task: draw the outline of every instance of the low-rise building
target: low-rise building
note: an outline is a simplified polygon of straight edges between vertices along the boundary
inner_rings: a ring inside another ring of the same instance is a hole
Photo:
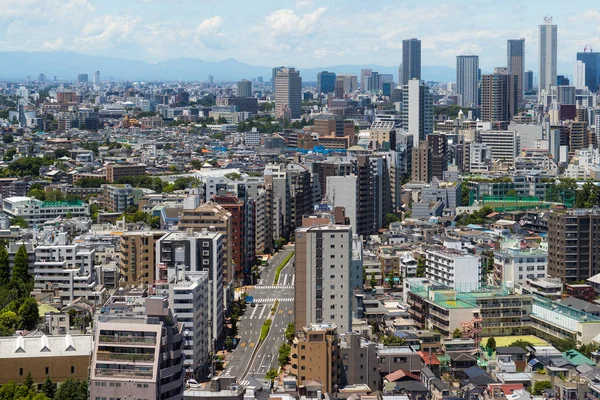
[[[67,335],[41,335],[4,337],[0,337],[0,386],[12,381],[18,384],[23,384],[26,378],[30,373],[34,384],[41,385],[49,375],[54,383],[62,383],[70,378],[76,378],[87,381],[89,374],[89,367],[92,355],[93,345],[92,335]]]
[[[89,208],[87,204],[81,201],[62,201],[54,202],[42,201],[29,197],[8,197],[3,200],[3,212],[10,218],[22,217],[28,223],[43,223],[60,217],[64,218],[68,216],[75,218],[82,217],[89,217]]]

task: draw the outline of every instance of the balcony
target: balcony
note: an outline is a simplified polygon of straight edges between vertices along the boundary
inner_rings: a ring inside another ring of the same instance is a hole
[[[148,362],[152,363],[154,360],[154,354],[123,353],[101,352],[97,352],[97,360],[106,361],[121,361],[134,362],[138,361],[143,362]]]
[[[153,375],[152,371],[129,370],[107,369],[100,369],[98,368],[94,370],[97,377],[115,377],[136,378],[151,379]]]
[[[154,346],[156,343],[156,337],[134,336],[117,336],[99,335],[99,343],[107,343],[136,344],[150,345]]]

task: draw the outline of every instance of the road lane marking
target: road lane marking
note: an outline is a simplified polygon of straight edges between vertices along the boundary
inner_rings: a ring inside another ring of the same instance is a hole
[[[250,317],[251,319],[255,317],[254,316],[257,311],[257,307],[255,307],[254,306],[253,311]]]
[[[292,274],[291,286],[294,286],[295,282],[295,274]]]
[[[268,307],[266,305],[262,307],[262,310],[260,316],[257,318],[262,319],[263,317],[263,315],[265,311]]]

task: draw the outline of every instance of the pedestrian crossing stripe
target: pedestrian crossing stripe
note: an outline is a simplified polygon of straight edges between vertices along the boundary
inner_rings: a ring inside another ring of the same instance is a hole
[[[295,286],[293,285],[273,285],[267,286],[257,285],[253,288],[258,289],[294,289]]]
[[[260,299],[256,299],[256,298],[252,301],[255,303],[274,303],[275,301],[284,302],[293,302],[294,300],[294,298],[274,298]]]

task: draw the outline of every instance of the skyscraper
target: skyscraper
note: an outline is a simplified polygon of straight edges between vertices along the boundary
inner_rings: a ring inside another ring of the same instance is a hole
[[[244,79],[245,80],[238,81],[237,84],[237,97],[251,97],[252,95],[252,82],[248,80]]]
[[[96,71],[94,74],[93,79],[93,84],[98,85],[100,84],[100,71]]]
[[[461,96],[458,104],[462,107],[467,107],[478,106],[478,85],[479,63],[479,57],[476,55],[462,55],[457,57],[457,93]]]
[[[340,225],[304,227],[298,229],[295,234],[296,240],[296,259],[295,312],[295,327],[302,327],[312,323],[332,322],[336,324],[340,330],[345,332],[351,330],[352,312],[353,282],[357,282],[356,275],[362,275],[362,271],[355,271],[352,253],[352,227]]]
[[[556,85],[557,69],[557,25],[552,25],[552,18],[547,17],[545,20],[545,24],[539,26],[539,35],[540,39],[539,54],[539,81],[538,92],[540,96],[543,89],[548,92],[551,85]]]
[[[533,71],[529,70],[524,73],[524,78],[523,87],[525,92],[529,92],[533,90],[534,86],[533,75]]]
[[[410,80],[415,79],[421,80],[421,40],[414,38],[403,40],[402,49],[402,80],[399,82],[403,85],[407,85]]]
[[[371,75],[373,71],[371,70],[373,69],[361,69],[360,85],[361,91],[366,91],[367,89],[367,83],[368,79]]]
[[[513,116],[515,115],[517,104],[517,90],[518,92],[517,78],[513,75],[509,75],[507,68],[496,68],[494,74],[487,74],[482,76],[481,89],[481,98],[482,120],[492,122],[497,124],[496,129],[505,129]]]
[[[408,133],[413,136],[413,143],[420,143],[425,139],[427,135],[433,133],[433,98],[428,85],[422,83],[417,79],[411,79],[408,84],[403,86],[403,116],[404,126]]]
[[[276,90],[275,95],[275,107],[278,119],[279,118],[297,119],[301,117],[302,107],[302,78],[300,77],[300,73],[293,68],[284,68],[276,75],[275,86]]]
[[[585,67],[586,67],[583,61],[579,60],[577,60],[575,64],[574,71],[574,81],[573,83],[576,89],[581,90],[586,86],[586,80]]]
[[[88,74],[78,74],[77,77],[77,83],[80,84],[84,84],[88,83]]]
[[[589,90],[593,92],[597,92],[600,84],[600,52],[577,52],[577,60],[582,62],[585,66],[585,86],[587,86]]]
[[[317,74],[317,89],[322,93],[329,93],[334,92],[335,88],[336,74],[332,72],[326,71],[322,71]]]
[[[272,80],[271,78],[272,93],[275,94],[276,92],[276,79],[277,73],[281,71],[284,67],[282,66],[280,67],[276,67],[272,69]]]
[[[513,75],[517,77],[518,90],[517,91],[517,104],[522,104],[524,74],[525,48],[525,39],[509,39],[507,42],[507,66],[509,74]]]

